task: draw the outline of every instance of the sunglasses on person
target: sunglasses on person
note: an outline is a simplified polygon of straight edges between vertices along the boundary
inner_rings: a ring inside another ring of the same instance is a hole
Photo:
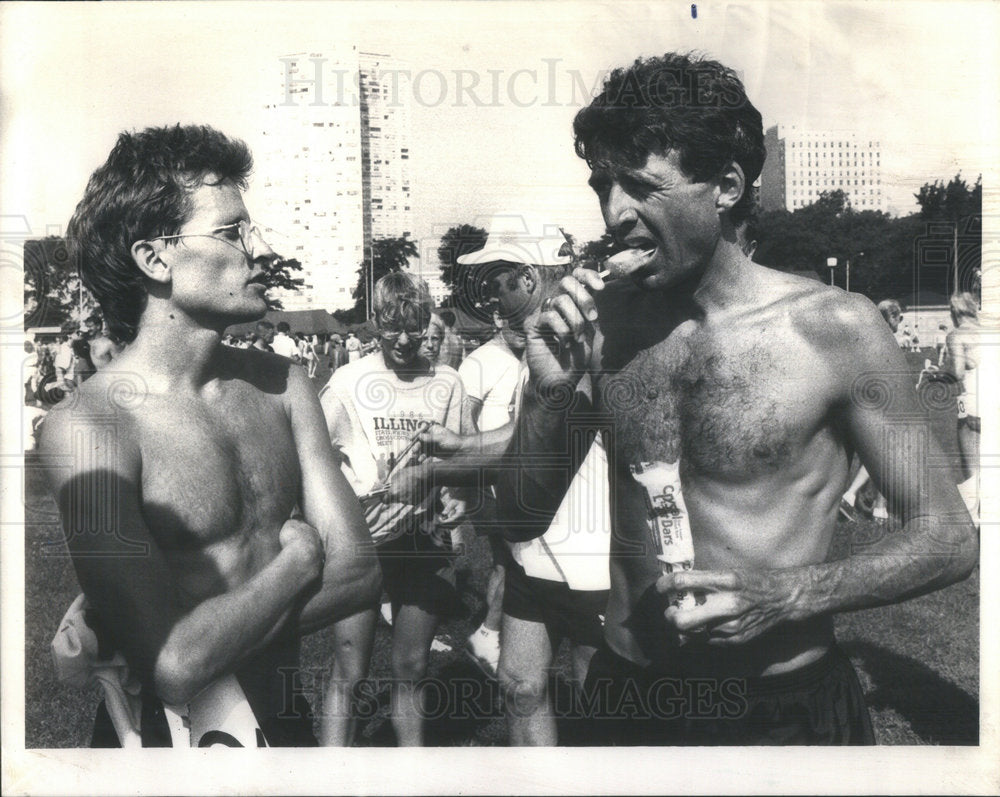
[[[390,327],[383,328],[379,327],[379,336],[386,341],[395,342],[404,332],[409,340],[421,340],[426,337],[428,331],[426,327],[421,330],[406,328],[401,329]]]

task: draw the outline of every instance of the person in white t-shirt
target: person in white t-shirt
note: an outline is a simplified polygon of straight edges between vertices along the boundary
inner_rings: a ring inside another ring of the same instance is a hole
[[[360,341],[353,332],[349,332],[346,341],[345,346],[348,356],[348,361],[353,362],[361,358],[362,350],[362,345]]]
[[[290,327],[287,322],[281,321],[276,326],[276,333],[271,343],[271,348],[275,353],[290,359],[297,363],[300,361],[298,346],[296,342],[290,335]]]
[[[473,431],[461,381],[453,368],[432,364],[419,353],[433,306],[425,281],[406,272],[394,272],[377,281],[374,292],[375,320],[382,350],[338,368],[319,395],[333,446],[340,459],[342,471],[360,499],[382,568],[384,588],[391,600],[393,612],[391,719],[400,746],[423,745],[422,679],[426,676],[429,651],[439,619],[458,605],[449,530],[465,513],[465,503],[458,492],[428,488],[410,500],[390,500],[382,488],[392,472],[420,452],[415,443],[421,430],[434,423],[459,435]],[[349,733],[350,698],[356,683],[366,675],[374,631],[375,612],[359,617],[353,638],[338,646],[324,720],[323,743],[342,742]]]
[[[57,383],[65,389],[69,389],[69,385],[74,379],[73,369],[75,358],[72,346],[72,343],[77,337],[79,333],[75,332],[72,337],[62,336],[57,349],[53,364],[54,366]]]
[[[572,474],[558,512],[541,536],[537,536],[537,522],[523,524],[536,528],[525,540],[512,525],[497,521],[497,527],[509,541],[503,597],[498,676],[504,696],[511,745],[554,745],[558,742],[555,716],[548,695],[549,671],[562,638],[570,640],[573,680],[582,688],[592,656],[603,641],[603,625],[610,587],[609,561],[610,527],[607,462],[596,422],[593,428],[579,428],[580,440],[568,462]],[[554,292],[570,261],[559,229],[524,214],[499,214],[493,218],[485,248],[459,258],[458,263],[476,267],[487,299],[505,322],[503,339],[517,356],[525,347],[524,321],[540,310],[545,299]],[[522,464],[516,452],[508,452],[518,412],[519,397],[528,373],[522,366],[519,371],[511,421],[500,428],[461,438],[436,425],[420,436],[425,449],[450,458],[431,466],[402,469],[392,476],[390,494],[421,493],[423,483],[465,485],[499,481],[514,474],[511,464]],[[510,508],[519,504],[517,489],[508,482],[496,484],[498,504],[507,504],[505,515],[518,514]],[[589,401],[587,380],[580,387],[580,400]]]
[[[510,422],[521,366],[520,359],[506,341],[502,330],[504,325],[498,314],[494,312],[494,324],[497,331],[493,338],[468,355],[459,368],[459,374],[462,379],[470,404],[472,417],[479,431],[489,431],[501,428]],[[480,668],[491,677],[496,677],[500,654],[500,635],[505,574],[505,543],[494,527],[488,537],[492,553],[493,562],[486,589],[486,614],[481,624],[469,637],[466,644],[468,652]],[[485,489],[483,496],[484,509],[495,521],[495,494],[491,485]]]

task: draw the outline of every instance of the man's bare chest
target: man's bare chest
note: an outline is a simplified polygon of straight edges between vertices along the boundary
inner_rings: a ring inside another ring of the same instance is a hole
[[[772,346],[752,345],[752,341],[694,339],[669,340],[637,353],[620,367],[602,378],[599,393],[604,410],[610,415],[614,449],[621,467],[636,461],[673,461],[681,456],[687,470],[693,469],[715,477],[742,479],[781,468],[789,462],[806,428],[814,423],[817,405],[807,397],[809,385],[795,370],[787,352]]]
[[[162,402],[143,413],[138,424],[138,439],[142,460],[141,491],[142,510],[154,535],[165,549],[197,549],[227,539],[246,538],[246,534],[269,530],[288,517],[299,496],[300,470],[289,423],[281,408],[258,403],[240,408],[206,408],[190,402]]]

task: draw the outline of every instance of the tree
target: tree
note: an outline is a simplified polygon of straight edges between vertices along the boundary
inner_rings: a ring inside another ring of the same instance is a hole
[[[271,268],[267,271],[265,283],[269,290],[275,288],[295,291],[300,290],[304,282],[303,277],[294,277],[291,273],[302,271],[302,265],[299,260],[292,258],[288,259],[282,258],[275,262]],[[283,304],[279,298],[271,296],[266,299],[268,310],[283,310]]]
[[[81,280],[75,263],[71,260],[69,247],[63,237],[49,236],[42,239],[25,240],[23,246],[24,286],[24,327],[79,325],[87,323],[100,325],[100,314],[97,303],[86,288],[81,286]]]
[[[921,212],[897,219],[876,211],[854,211],[843,191],[823,192],[815,203],[791,212],[780,210],[759,215],[757,262],[782,270],[811,268],[825,280],[830,276],[825,264],[828,257],[838,258],[834,274],[836,285],[846,286],[846,263],[850,261],[850,289],[876,301],[911,294],[916,288],[952,292],[957,272],[960,288],[978,291],[978,275],[981,264],[981,180],[970,186],[957,174],[948,184],[940,181],[925,184],[916,195]]]
[[[850,262],[850,289],[875,299],[908,291],[911,278],[908,257],[913,245],[902,242],[898,233],[910,230],[885,214],[877,211],[854,211],[846,194],[841,190],[822,193],[816,202],[792,212],[782,210],[760,214],[757,223],[757,239],[759,243],[755,259],[762,264],[784,270],[802,270],[811,269],[825,281],[830,275],[826,267],[827,258],[836,258],[835,283],[847,288],[847,263]]]
[[[356,301],[351,309],[334,311],[333,315],[337,320],[347,324],[360,323],[366,321],[369,304],[369,295],[375,283],[388,273],[402,270],[408,266],[410,258],[419,258],[416,242],[404,237],[373,239],[371,247],[372,257],[370,270],[364,262],[357,271],[358,277],[356,285],[352,292],[352,298]]]
[[[969,290],[978,296],[981,285],[982,193],[981,174],[970,188],[959,172],[946,185],[942,180],[924,184],[914,196],[920,206],[919,218],[925,223],[922,235],[917,239],[916,264],[921,282],[941,285],[943,271],[944,293],[949,294],[955,290]],[[934,253],[947,252],[947,266],[941,257]]]
[[[463,224],[449,228],[442,237],[437,252],[440,263],[441,280],[448,287],[451,295],[449,303],[453,306],[462,305],[462,298],[466,292],[467,269],[456,263],[459,257],[482,249],[487,239],[487,230],[468,224]]]

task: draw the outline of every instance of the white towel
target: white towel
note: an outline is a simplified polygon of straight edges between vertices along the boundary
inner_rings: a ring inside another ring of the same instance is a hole
[[[103,689],[108,712],[123,748],[141,748],[141,684],[131,674],[123,656],[118,652],[109,660],[99,660],[97,636],[86,622],[85,613],[89,605],[82,592],[73,602],[61,622],[51,645],[54,665],[60,681],[81,689],[98,682]],[[252,747],[267,746],[254,714],[235,676],[227,675],[218,679],[204,689],[186,706],[163,706],[174,746],[235,746]]]

